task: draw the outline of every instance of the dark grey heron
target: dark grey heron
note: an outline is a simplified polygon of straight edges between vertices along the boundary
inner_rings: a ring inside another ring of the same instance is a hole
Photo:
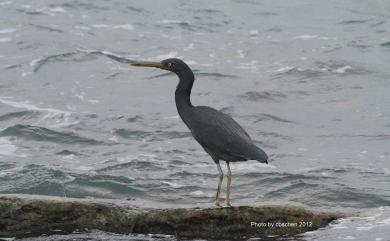
[[[227,206],[231,206],[230,195],[231,189],[232,173],[230,167],[230,162],[237,162],[251,160],[256,160],[262,163],[268,163],[268,157],[266,153],[256,145],[244,129],[234,120],[228,115],[212,108],[207,106],[193,106],[190,100],[191,91],[195,79],[192,71],[185,62],[176,58],[172,58],[157,62],[137,62],[131,65],[142,67],[154,67],[170,71],[174,73],[180,78],[175,93],[175,100],[178,112],[181,118],[190,130],[193,136],[203,148],[211,157],[218,167],[219,175],[219,180],[217,192],[215,199],[215,204],[220,207],[220,191],[224,175],[219,162],[224,160],[227,164],[227,190],[225,202]]]

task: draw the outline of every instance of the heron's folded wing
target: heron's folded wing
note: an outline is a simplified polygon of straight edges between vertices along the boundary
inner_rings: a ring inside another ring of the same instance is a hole
[[[195,138],[201,145],[214,152],[230,154],[230,155],[245,158],[250,158],[251,150],[253,143],[250,137],[238,123],[229,116],[212,108],[200,106],[195,108],[195,117],[191,127],[191,131]]]

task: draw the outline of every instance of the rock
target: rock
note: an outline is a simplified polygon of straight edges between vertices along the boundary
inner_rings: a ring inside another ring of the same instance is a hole
[[[59,230],[64,233],[70,233],[77,230],[97,229],[117,233],[143,233],[168,234],[183,238],[205,238],[234,239],[248,237],[259,237],[267,235],[294,235],[324,227],[332,221],[344,216],[338,213],[310,211],[302,207],[287,205],[245,206],[218,208],[145,208],[123,202],[111,202],[82,199],[21,195],[1,195],[0,200],[0,237],[15,237],[38,236],[44,234],[50,234]]]

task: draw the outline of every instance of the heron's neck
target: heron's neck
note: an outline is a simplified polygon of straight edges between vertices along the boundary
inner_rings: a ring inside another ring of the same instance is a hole
[[[181,73],[177,73],[179,80],[180,80],[175,92],[175,100],[178,112],[185,123],[186,121],[186,115],[191,108],[193,108],[193,105],[191,104],[190,97],[192,86],[193,86],[194,78],[193,72],[190,70]]]

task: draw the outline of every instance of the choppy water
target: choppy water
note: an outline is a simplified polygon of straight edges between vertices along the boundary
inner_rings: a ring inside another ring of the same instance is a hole
[[[347,210],[353,213],[365,213],[366,217],[381,217],[378,222],[368,219],[349,219],[327,230],[306,234],[302,240],[389,240],[390,234],[390,184],[390,34],[390,4],[385,1],[259,1],[245,0],[223,1],[89,1],[67,0],[47,1],[0,0],[0,193],[26,193],[85,198],[89,197],[127,199],[137,203],[146,201],[167,206],[212,203],[217,183],[217,168],[192,137],[177,115],[173,95],[177,80],[174,75],[158,70],[132,68],[127,64],[134,60],[161,60],[168,57],[181,57],[193,68],[196,78],[192,99],[194,104],[212,106],[232,115],[271,157],[270,167],[254,162],[233,164],[233,199],[235,204],[292,201],[324,209]],[[148,235],[145,239],[164,240]]]

